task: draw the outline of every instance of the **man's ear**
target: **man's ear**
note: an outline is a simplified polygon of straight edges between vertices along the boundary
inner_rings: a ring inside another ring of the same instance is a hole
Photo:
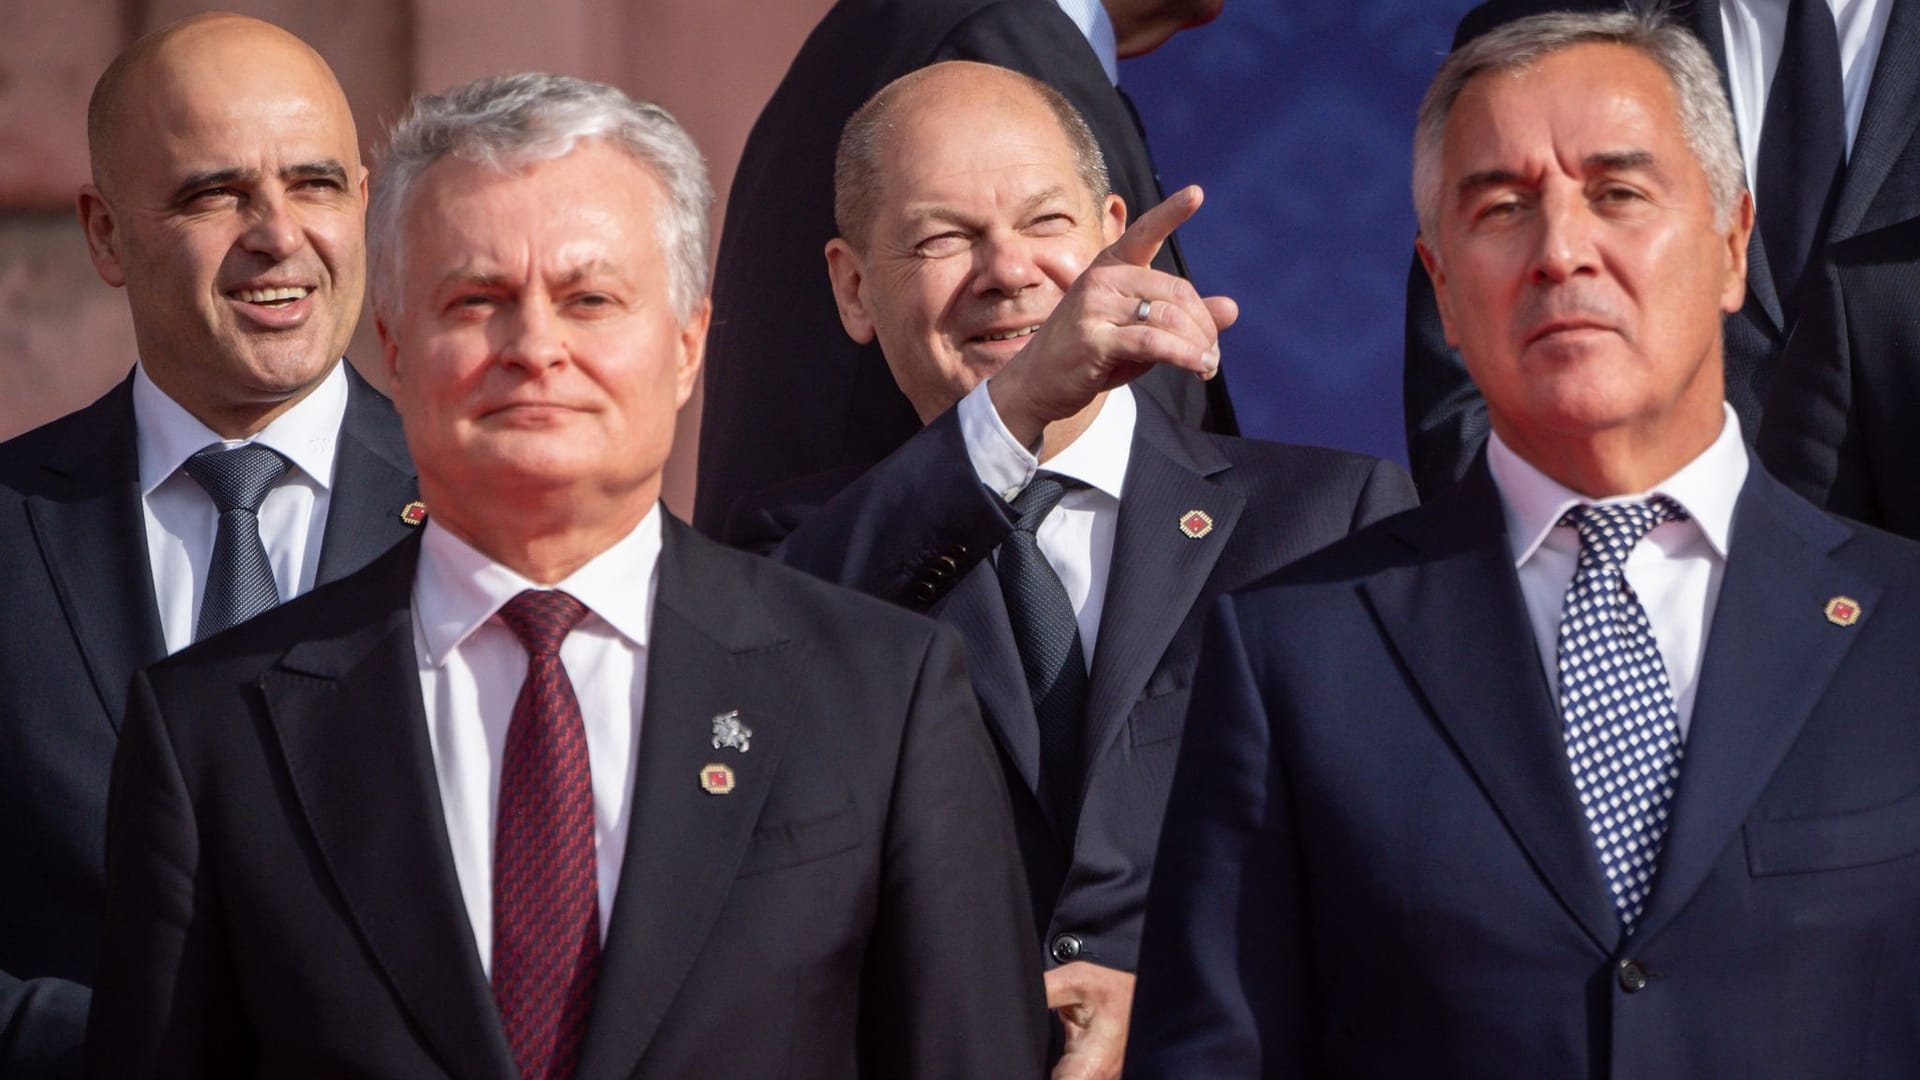
[[[1747,290],[1747,256],[1750,234],[1754,224],[1754,206],[1751,193],[1743,190],[1731,214],[1725,238],[1728,249],[1727,275],[1723,285],[1721,304],[1722,311],[1729,314],[1738,312],[1744,304]]]
[[[680,329],[679,339],[680,353],[676,377],[676,410],[685,405],[690,398],[697,383],[703,364],[712,311],[711,297],[703,298]]]
[[[381,346],[384,370],[387,378],[389,388],[398,385],[400,377],[397,361],[397,338],[390,329],[384,315],[375,310],[375,328]]]
[[[866,276],[863,257],[844,238],[836,237],[826,244],[825,253],[830,279],[844,329],[851,339],[862,345],[871,343],[876,338],[873,316],[862,294]]]
[[[114,213],[104,194],[92,183],[81,186],[77,199],[76,209],[86,240],[89,254],[98,275],[107,284],[116,288],[125,286],[124,255]]]
[[[1115,243],[1125,231],[1128,223],[1128,211],[1123,198],[1116,193],[1110,193],[1103,201],[1101,209],[1101,226],[1104,245],[1109,246]]]
[[[1429,245],[1426,236],[1416,236],[1416,252],[1432,283],[1437,308],[1441,318],[1446,339],[1449,345],[1458,348],[1458,342],[1454,329],[1450,300],[1447,290],[1445,271],[1441,266],[1437,255]]]

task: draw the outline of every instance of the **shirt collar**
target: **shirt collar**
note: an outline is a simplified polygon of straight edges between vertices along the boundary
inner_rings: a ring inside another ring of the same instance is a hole
[[[1137,406],[1129,387],[1121,386],[1109,392],[1100,410],[1086,430],[1063,450],[1041,466],[1042,471],[1075,479],[1116,499],[1120,499],[1129,462],[1137,416]]]
[[[323,490],[331,487],[338,434],[345,415],[349,390],[342,360],[311,392],[248,440],[224,440],[156,385],[140,364],[135,368],[133,394],[141,492],[145,496],[175,474],[190,456],[211,446],[235,447],[253,441],[277,451]]]
[[[437,667],[507,602],[524,590],[541,588],[473,547],[428,517],[413,592],[414,610],[426,648],[428,664]],[[631,532],[553,587],[570,594],[637,648],[647,648],[658,561],[662,544],[661,510],[657,502]]]
[[[1057,5],[1075,24],[1094,51],[1110,83],[1118,86],[1119,80],[1116,32],[1102,0],[1056,0]]]
[[[1718,436],[1705,450],[1665,480],[1638,494],[1593,500],[1556,482],[1518,455],[1494,433],[1490,435],[1487,453],[1488,465],[1502,501],[1510,544],[1516,567],[1527,564],[1569,508],[1588,503],[1606,504],[1636,501],[1661,493],[1683,506],[1720,559],[1727,557],[1734,506],[1750,465],[1737,417],[1731,407],[1723,404],[1724,424]]]

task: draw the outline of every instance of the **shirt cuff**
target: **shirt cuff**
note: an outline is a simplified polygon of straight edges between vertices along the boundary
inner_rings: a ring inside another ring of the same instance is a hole
[[[989,396],[988,381],[982,381],[957,404],[958,419],[970,461],[979,480],[1004,499],[1011,501],[1031,480],[1038,467],[1037,458],[1012,435],[999,416]]]

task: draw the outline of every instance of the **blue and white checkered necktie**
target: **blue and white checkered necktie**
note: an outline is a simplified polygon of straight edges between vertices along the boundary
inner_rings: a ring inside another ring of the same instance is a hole
[[[1578,530],[1581,542],[1576,571],[1565,596],[1558,635],[1559,698],[1572,774],[1622,926],[1630,935],[1650,893],[1683,754],[1674,694],[1645,611],[1624,575],[1624,564],[1636,544],[1659,523],[1687,519],[1686,510],[1662,495],[1642,503],[1576,506],[1559,521]]]

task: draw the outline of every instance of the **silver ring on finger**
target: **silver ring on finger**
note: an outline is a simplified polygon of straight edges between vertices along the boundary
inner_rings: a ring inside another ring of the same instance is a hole
[[[1153,301],[1147,298],[1140,298],[1134,313],[1134,323],[1144,323],[1149,321]]]

